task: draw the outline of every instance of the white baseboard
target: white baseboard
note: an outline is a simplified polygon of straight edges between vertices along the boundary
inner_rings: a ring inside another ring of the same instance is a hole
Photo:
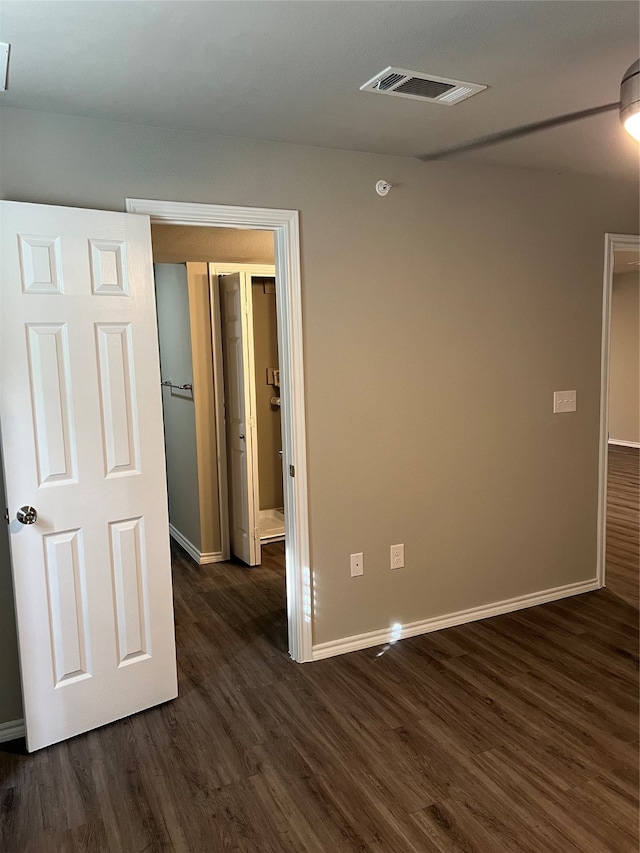
[[[198,549],[170,523],[169,530],[171,537],[175,539],[199,565],[209,564],[223,561],[223,556],[221,552],[202,552]]]
[[[400,639],[427,633],[483,619],[558,600],[563,598],[588,592],[601,588],[598,578],[558,587],[518,597],[441,616],[365,633],[333,641],[313,645],[312,660],[318,660],[354,651],[377,646]]]
[[[0,743],[9,741],[21,738],[25,736],[25,726],[23,718],[17,720],[0,723]]]
[[[201,565],[210,564],[224,561],[223,557],[222,552],[203,552],[200,554],[199,563]]]
[[[609,438],[608,440],[608,444],[626,447],[636,448],[640,448],[640,442],[631,442],[622,440],[618,440]]]

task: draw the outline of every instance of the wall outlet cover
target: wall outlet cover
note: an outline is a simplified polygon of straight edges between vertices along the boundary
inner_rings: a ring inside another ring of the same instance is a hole
[[[391,569],[396,569],[403,568],[405,564],[404,561],[404,544],[399,544],[390,546],[390,565]]]

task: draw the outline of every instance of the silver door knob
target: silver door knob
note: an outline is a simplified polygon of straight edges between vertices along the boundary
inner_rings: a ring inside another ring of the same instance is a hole
[[[16,516],[18,521],[23,524],[28,525],[34,524],[37,520],[38,514],[34,507],[26,505],[21,507],[17,512]]]

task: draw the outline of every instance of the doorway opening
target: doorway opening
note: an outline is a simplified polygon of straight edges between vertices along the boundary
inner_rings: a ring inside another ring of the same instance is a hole
[[[277,317],[277,328],[279,393],[270,395],[280,398],[280,406],[283,470],[287,473],[282,482],[282,508],[285,521],[285,551],[288,637],[289,653],[297,662],[312,660],[311,609],[306,468],[306,444],[302,352],[301,295],[299,253],[298,216],[296,211],[248,208],[134,199],[126,199],[126,212],[150,215],[152,225],[188,225],[206,228],[226,228],[272,232],[274,240],[273,279]],[[176,377],[162,376],[163,381],[174,380],[174,385],[187,384]],[[222,430],[217,429],[217,440],[221,441]],[[175,393],[187,392],[191,389],[175,389]],[[215,312],[216,301],[210,302]]]
[[[632,235],[605,234],[605,263],[603,285],[603,308],[601,382],[600,460],[598,514],[598,578],[601,586],[609,586],[615,594],[638,604],[637,538],[638,534],[638,456],[640,449],[639,311],[640,307],[640,237]]]
[[[280,375],[278,348],[275,266],[209,263],[209,272],[212,313],[214,380],[217,404],[216,421],[226,426],[221,438],[221,454],[219,498],[221,509],[228,509],[227,518],[221,512],[222,554],[230,553],[250,565],[260,565],[262,545],[285,540],[285,523]]]
[[[261,564],[261,546],[285,540],[282,443],[273,236],[270,232],[151,225],[163,399],[170,533],[199,565],[236,558],[252,567]],[[239,263],[237,257],[263,258],[263,263]],[[207,261],[227,255],[237,259],[231,262]]]

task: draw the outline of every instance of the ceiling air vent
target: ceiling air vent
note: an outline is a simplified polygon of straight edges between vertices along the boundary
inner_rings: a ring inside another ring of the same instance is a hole
[[[394,67],[388,67],[359,88],[363,90],[388,95],[416,99],[433,103],[438,103],[450,106],[460,102],[487,88],[485,85],[466,82],[408,70]]]

